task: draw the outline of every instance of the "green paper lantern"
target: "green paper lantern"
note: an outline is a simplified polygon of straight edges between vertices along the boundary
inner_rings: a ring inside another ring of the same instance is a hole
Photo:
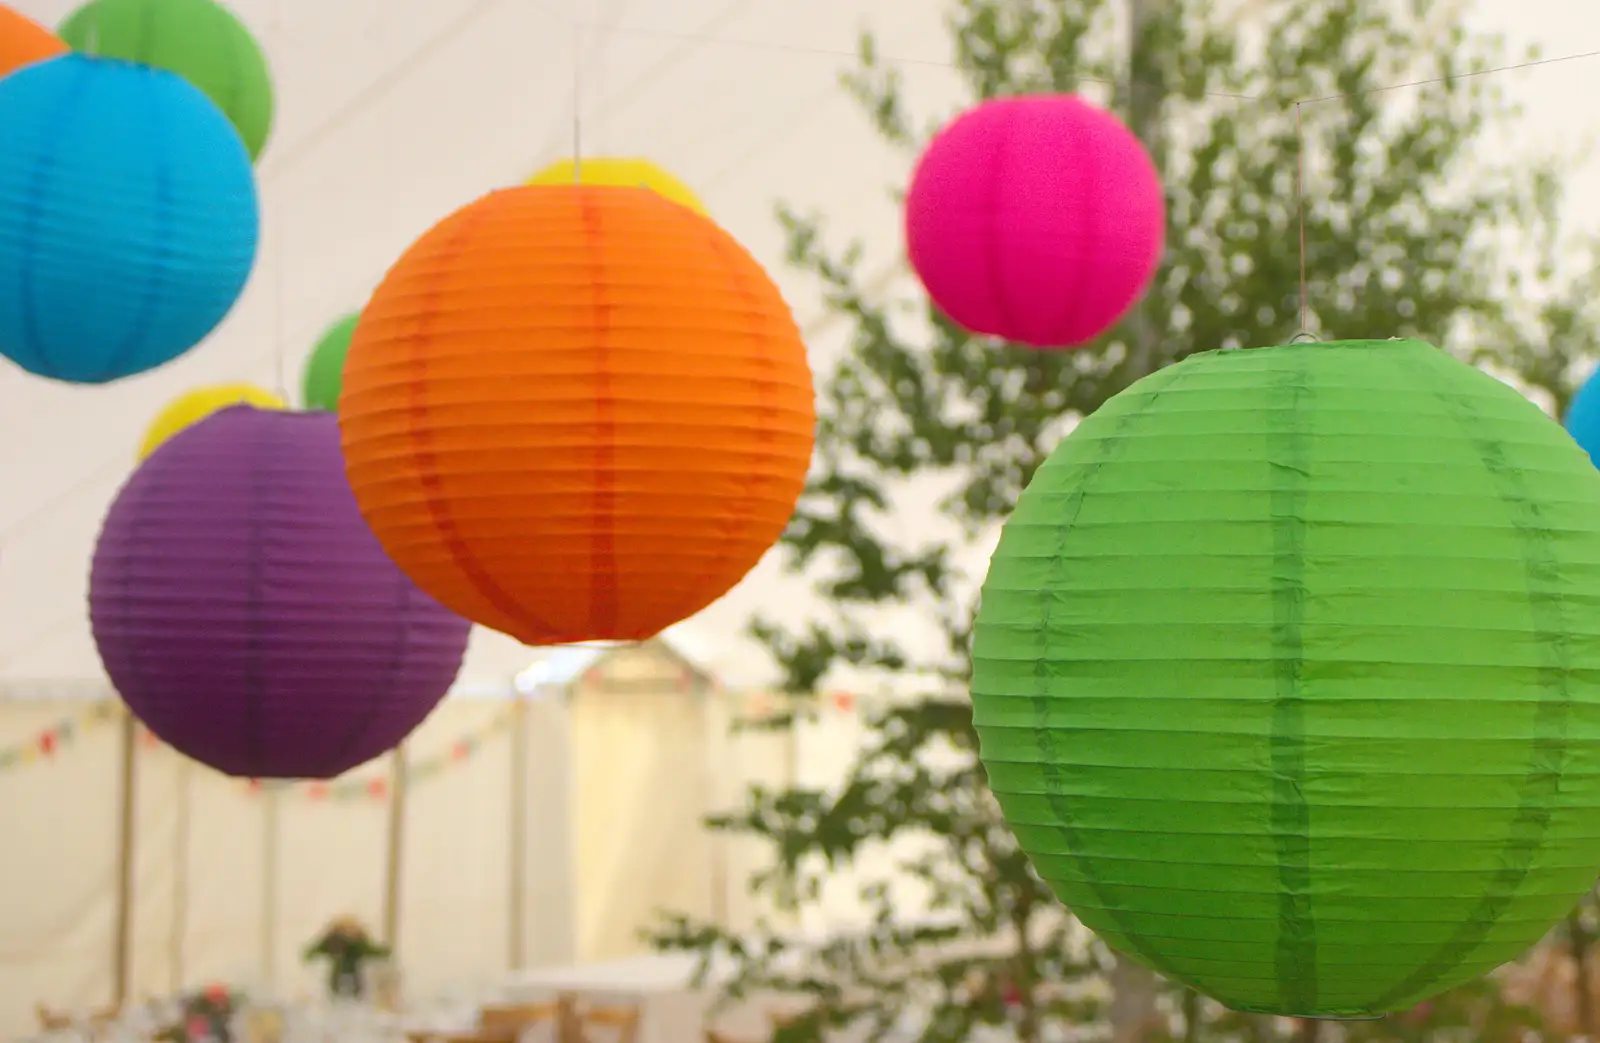
[[[337,411],[342,382],[342,372],[353,333],[360,316],[356,312],[337,321],[324,333],[312,350],[303,375],[303,391],[305,408],[309,410]]]
[[[972,702],[983,762],[1008,823],[1043,878],[1083,922],[1119,951],[1240,1011],[1352,1019],[1400,1009],[1487,972],[1535,943],[1590,887],[1600,866],[1600,473],[1561,428],[1511,388],[1418,340],[1394,340],[1310,344],[1199,354],[1136,383],[1079,425],[1036,474],[1004,529],[983,590],[973,645]]]
[[[259,156],[269,136],[274,114],[273,90],[266,58],[252,34],[229,10],[211,0],[91,0],[70,14],[57,32],[72,49],[101,56],[138,62],[179,74],[208,96],[231,120],[253,159]]]

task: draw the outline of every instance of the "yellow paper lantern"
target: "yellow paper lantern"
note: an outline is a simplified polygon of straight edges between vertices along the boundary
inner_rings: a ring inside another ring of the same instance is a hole
[[[138,452],[138,460],[143,461],[172,436],[225,407],[238,404],[248,404],[264,409],[279,410],[288,408],[286,401],[274,393],[255,385],[244,383],[228,383],[201,387],[188,392],[169,403],[150,424]]]
[[[569,158],[552,164],[528,180],[528,185],[568,185],[576,183],[587,185],[619,187],[640,187],[649,189],[669,200],[702,215],[708,214],[705,206],[690,188],[670,173],[655,164],[640,158],[608,157],[585,157],[577,162]]]

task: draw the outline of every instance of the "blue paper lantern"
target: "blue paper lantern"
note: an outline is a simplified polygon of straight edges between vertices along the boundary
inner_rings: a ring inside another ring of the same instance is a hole
[[[1581,387],[1570,403],[1564,419],[1564,425],[1573,438],[1589,455],[1591,460],[1600,466],[1600,370],[1597,370]]]
[[[32,65],[0,80],[0,353],[34,374],[74,383],[105,383],[158,367],[194,347],[219,324],[243,291],[255,260],[260,213],[250,156],[229,120],[205,95],[176,74],[124,61],[72,54]]]

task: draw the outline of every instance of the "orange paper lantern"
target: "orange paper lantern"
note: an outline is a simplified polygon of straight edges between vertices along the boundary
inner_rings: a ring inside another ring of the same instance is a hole
[[[749,253],[710,220],[639,187],[567,185],[501,189],[454,213],[419,239],[391,269],[363,310],[347,355],[339,407],[348,476],[369,524],[396,563],[437,600],[475,621],[532,645],[644,639],[706,607],[738,583],[784,531],[804,484],[814,440],[815,400],[803,342],[779,291]]]
[[[68,49],[66,43],[48,29],[8,6],[0,5],[0,76],[4,76],[24,66],[65,53]]]

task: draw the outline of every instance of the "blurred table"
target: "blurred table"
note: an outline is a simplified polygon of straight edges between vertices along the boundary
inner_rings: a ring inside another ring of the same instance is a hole
[[[699,961],[697,956],[671,953],[518,972],[505,982],[504,991],[509,1002],[527,1003],[540,1002],[558,993],[571,993],[593,1003],[610,1006],[639,1006],[641,1016],[638,1043],[701,1043],[707,1012],[716,998],[718,987],[730,974],[726,967],[714,967],[704,984],[697,988],[692,980]],[[767,1039],[764,1022],[739,1037]]]

